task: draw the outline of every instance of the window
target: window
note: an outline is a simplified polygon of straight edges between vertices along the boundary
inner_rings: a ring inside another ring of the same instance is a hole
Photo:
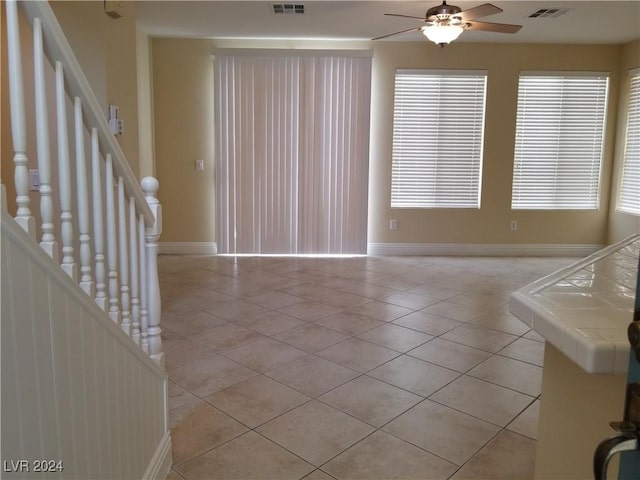
[[[486,71],[475,71],[396,70],[395,80],[391,208],[480,208],[480,201],[486,91]]]
[[[596,73],[537,73],[525,72],[520,75],[518,97],[512,200],[512,209],[552,210],[561,209],[597,209],[599,205],[599,193],[608,86],[608,74]]]
[[[631,72],[626,137],[621,189],[618,205],[618,211],[640,215],[640,69],[636,69]]]
[[[367,246],[368,165],[371,51],[240,50],[220,49],[215,52],[214,73],[217,239],[218,252],[232,254],[364,254]]]

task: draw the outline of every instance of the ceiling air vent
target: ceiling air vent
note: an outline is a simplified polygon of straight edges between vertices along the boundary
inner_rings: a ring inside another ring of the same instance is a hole
[[[540,9],[536,11],[529,15],[529,18],[556,18],[563,15],[567,13],[571,9],[565,8],[550,8],[546,9]]]
[[[278,14],[305,14],[305,8],[304,4],[286,3],[280,3],[278,4],[273,4],[273,13]]]

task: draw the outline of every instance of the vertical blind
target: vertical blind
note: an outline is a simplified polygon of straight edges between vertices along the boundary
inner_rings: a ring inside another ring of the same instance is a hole
[[[369,126],[371,57],[369,52],[267,51],[242,51],[220,50],[215,53],[214,63],[215,135],[218,249],[220,253],[245,254],[344,254],[366,253]]]
[[[621,190],[618,205],[618,210],[629,213],[636,214],[640,214],[640,69],[635,69],[630,76],[630,86],[624,160],[622,176]]]
[[[397,70],[395,78],[391,207],[400,208],[480,208],[486,88],[486,71],[475,71]]]
[[[598,209],[609,75],[605,73],[547,73],[523,72],[519,79],[512,200],[512,209]]]

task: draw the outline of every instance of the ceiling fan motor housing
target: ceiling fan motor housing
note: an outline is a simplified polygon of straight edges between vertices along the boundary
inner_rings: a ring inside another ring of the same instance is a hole
[[[451,5],[447,5],[445,0],[442,5],[430,8],[426,13],[425,17],[427,21],[430,21],[436,23],[447,23],[448,19],[453,21],[450,23],[460,23],[460,18],[453,17],[458,14],[462,11],[458,6]]]

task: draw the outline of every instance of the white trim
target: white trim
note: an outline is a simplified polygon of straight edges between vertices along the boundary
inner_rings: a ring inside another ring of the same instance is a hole
[[[172,445],[170,433],[168,431],[163,437],[151,460],[143,477],[144,480],[150,480],[154,479],[163,480],[167,477],[171,466],[172,458]]]
[[[368,243],[368,255],[392,255],[471,256],[548,256],[581,257],[589,255],[602,248],[604,245],[586,244],[467,244],[407,243]]]
[[[159,251],[160,254],[174,254],[197,255],[207,255],[211,254],[213,255],[217,254],[217,246],[216,242],[160,242],[159,245],[160,250]]]
[[[321,57],[333,56],[342,57],[354,57],[373,58],[373,50],[369,49],[310,49],[278,48],[265,49],[257,48],[215,48],[210,56],[258,56],[262,57],[269,56],[290,56]]]
[[[561,70],[545,71],[544,70],[538,71],[520,71],[520,76],[559,76],[582,77],[591,77],[596,76],[609,78],[612,74],[608,71],[575,71],[569,70],[565,71]]]

